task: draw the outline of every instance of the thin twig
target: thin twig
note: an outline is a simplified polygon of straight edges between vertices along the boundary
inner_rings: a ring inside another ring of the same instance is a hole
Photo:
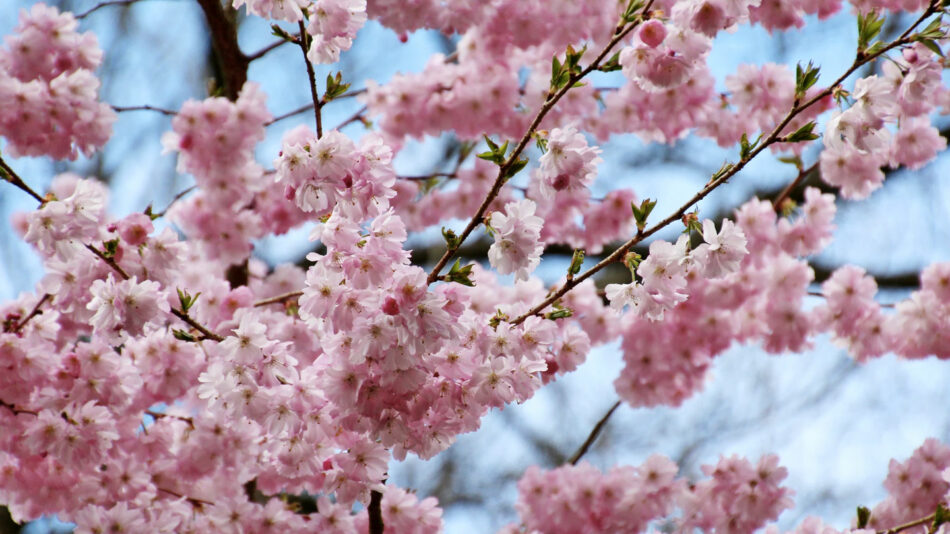
[[[621,400],[617,400],[611,407],[598,422],[597,422],[584,442],[575,453],[570,457],[570,465],[576,465],[583,456],[589,450],[593,443],[599,436],[611,416],[621,404]]]
[[[248,61],[253,61],[262,57],[279,47],[286,43],[291,42],[286,39],[280,39],[268,45],[257,52],[251,54],[247,56]],[[299,36],[294,36],[295,38],[299,38]]]
[[[301,291],[294,291],[269,298],[257,301],[252,305],[255,307],[260,307],[272,304],[285,302],[287,300],[296,298],[302,295],[304,293]]]
[[[269,126],[275,123],[315,108],[313,103],[309,103],[284,113],[273,118],[265,123],[265,126]],[[333,99],[335,101],[350,97],[356,96],[366,92],[365,88],[348,92]],[[348,121],[343,123],[336,128],[339,129],[343,125],[356,119],[356,116]],[[365,106],[356,114],[359,115],[366,111],[366,107]]]
[[[910,528],[923,525],[934,520],[936,514],[932,512],[932,514],[910,522],[887,529],[877,531],[877,534],[897,534],[897,533]]]
[[[28,315],[14,326],[11,333],[19,333],[25,325],[34,317],[43,313],[41,308],[52,296],[51,294],[45,293],[36,304]]]
[[[316,131],[318,139],[323,136],[321,113],[322,102],[318,94],[314,69],[312,64],[308,56],[308,42],[306,30],[302,20],[298,22],[300,30],[300,38],[298,42],[302,51],[307,70],[316,124]]]
[[[434,178],[441,177],[445,178],[452,179],[457,177],[457,172],[437,172],[432,174],[423,175],[397,176],[397,178],[402,180],[421,181],[425,181]]]
[[[461,245],[474,230],[482,223],[482,219],[488,207],[494,200],[500,192],[505,183],[508,172],[516,162],[530,141],[531,137],[547,114],[569,90],[575,86],[578,81],[599,68],[600,64],[611,50],[639,25],[642,19],[638,19],[626,26],[622,23],[618,25],[610,41],[591,63],[579,73],[572,74],[566,84],[557,91],[549,93],[547,98],[511,154],[499,167],[498,173],[490,191],[453,246],[449,246],[427,277],[427,283],[431,284],[439,278],[440,272],[450,260]],[[648,13],[653,2],[651,0],[643,9],[643,13]]]
[[[45,202],[44,198],[26,184],[8,164],[0,156],[0,168],[3,172],[0,172],[0,177],[8,182],[24,191],[42,204]]]
[[[4,407],[11,411],[16,415],[23,414],[27,414],[35,416],[38,416],[38,412],[27,410],[17,408],[15,405],[6,402],[0,399],[0,406]]]
[[[105,255],[105,253],[99,250],[99,249],[88,244],[84,244],[86,249],[92,252],[115,271],[124,280],[130,279],[130,277],[126,271],[122,267],[118,265],[114,258]]]
[[[84,12],[75,16],[76,19],[82,19],[94,12],[104,7],[115,5],[127,5],[135,3],[140,0],[109,0],[100,3],[96,5]]]
[[[900,38],[884,46],[873,54],[857,58],[849,69],[825,89],[803,103],[796,104],[764,140],[736,163],[726,167],[702,189],[669,216],[646,230],[642,230],[601,261],[583,273],[566,282],[562,287],[552,293],[542,302],[511,322],[512,326],[519,324],[529,317],[538,314],[544,309],[555,302],[572,289],[610,264],[621,261],[626,252],[636,245],[682,217],[691,207],[744,168],[754,158],[771,145],[782,140],[780,133],[798,114],[831,94],[837,86],[861,66],[892,49],[910,42],[909,34],[927,18],[934,13],[933,4],[904,32]]]
[[[174,491],[160,487],[156,487],[157,490],[174,496],[178,498],[182,498],[186,500],[195,507],[211,506],[215,503],[201,499],[186,496]]]
[[[157,420],[163,418],[170,418],[179,420],[188,423],[190,427],[195,428],[194,422],[192,418],[188,417],[165,413],[160,412],[156,412],[152,410],[146,410],[145,414],[150,416]]]
[[[178,115],[176,111],[146,104],[145,105],[127,106],[117,106],[113,105],[112,109],[117,112],[142,111],[154,111],[165,115],[172,116]]]
[[[796,178],[785,187],[773,201],[773,207],[774,211],[779,212],[781,211],[783,202],[785,201],[794,189],[798,187],[804,180],[818,168],[818,162],[816,162],[804,169],[800,170]]]
[[[363,106],[347,119],[338,124],[334,129],[339,130],[345,126],[352,123],[359,121],[363,121],[363,114],[367,111],[367,107]]]
[[[164,210],[160,212],[152,214],[152,218],[156,218],[164,216],[168,211],[176,202],[189,193],[194,190],[198,186],[191,186],[180,192],[171,200]]]

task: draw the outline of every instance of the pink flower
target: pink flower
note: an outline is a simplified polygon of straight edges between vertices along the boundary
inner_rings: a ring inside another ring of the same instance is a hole
[[[738,270],[740,264],[748,252],[746,248],[746,239],[741,229],[730,220],[724,219],[719,233],[716,233],[715,225],[712,220],[706,219],[703,223],[703,238],[706,242],[700,245],[692,254],[703,266],[705,275],[710,278],[720,278]]]
[[[573,190],[588,187],[596,177],[596,167],[602,160],[597,156],[599,149],[589,147],[584,136],[578,132],[572,125],[566,128],[556,128],[551,131],[548,137],[547,150],[540,158],[540,167],[539,172],[541,193],[549,198],[553,197],[557,192]]]
[[[106,280],[96,280],[90,288],[93,298],[86,307],[95,313],[91,320],[94,332],[113,342],[121,340],[123,332],[132,336],[142,335],[146,323],[164,320],[170,309],[165,297],[160,290],[160,284],[149,280],[139,283],[135,277],[117,283],[111,272]]]
[[[540,236],[543,220],[535,215],[536,203],[527,199],[506,204],[504,213],[494,211],[490,218],[490,222],[495,241],[488,251],[489,262],[501,274],[515,273],[516,280],[527,280],[530,274],[540,262],[543,245],[540,241]]]

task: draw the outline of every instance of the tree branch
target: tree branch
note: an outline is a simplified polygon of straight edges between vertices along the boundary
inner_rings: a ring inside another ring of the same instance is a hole
[[[611,407],[595,425],[591,431],[587,438],[577,451],[570,457],[570,465],[576,465],[578,462],[589,449],[605,427],[609,419],[621,404],[621,400],[617,400]]]
[[[313,66],[308,56],[308,35],[303,21],[299,21],[300,35],[298,43],[302,51],[307,70],[314,113],[316,126],[316,131],[318,139],[322,137],[323,133],[322,126],[321,110],[323,103],[318,94]]]
[[[0,178],[1,178],[22,190],[42,204],[46,201],[46,200],[26,184],[8,164],[0,156]]]
[[[598,68],[606,56],[618,43],[638,26],[641,19],[638,19],[625,27],[622,23],[618,26],[609,42],[591,63],[579,73],[571,75],[566,84],[555,92],[549,92],[547,98],[511,154],[499,167],[497,176],[488,194],[461,234],[454,246],[449,246],[427,277],[427,283],[431,284],[439,279],[440,272],[450,260],[458,248],[476,228],[482,223],[482,219],[488,207],[500,192],[505,183],[508,172],[518,160],[540,123],[547,114],[568,91],[580,80]],[[648,13],[652,4],[652,0],[642,9],[644,13]]]
[[[368,530],[369,534],[383,534],[385,527],[383,521],[381,507],[382,497],[382,493],[373,489],[371,492],[371,499],[367,509],[368,511],[369,521]]]
[[[236,28],[220,0],[197,0],[203,11],[212,37],[212,45],[220,67],[222,87],[225,96],[230,100],[236,100],[241,89],[247,80],[247,71],[249,64],[249,59],[242,52],[238,44]],[[231,7],[226,8],[233,12]]]

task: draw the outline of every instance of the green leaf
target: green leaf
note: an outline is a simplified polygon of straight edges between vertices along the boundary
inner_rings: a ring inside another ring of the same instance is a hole
[[[931,39],[923,38],[918,38],[917,41],[939,56],[944,58],[944,54],[940,47],[935,40]]]
[[[103,254],[106,258],[110,259],[114,258],[118,251],[119,239],[120,238],[116,238],[109,241],[103,242]]]
[[[187,313],[192,306],[194,305],[201,293],[200,292],[193,296],[186,292],[176,287],[176,289],[179,299],[182,312]]]
[[[643,0],[629,0],[628,4],[622,16],[622,23],[630,23],[638,20],[639,16],[638,12],[644,7],[645,3]]]
[[[930,532],[935,532],[939,529],[941,525],[950,522],[950,511],[945,507],[943,503],[938,503],[937,507],[935,511],[933,523]]]
[[[180,329],[173,330],[173,335],[176,339],[189,342],[193,342],[198,341],[196,337],[185,331]]]
[[[458,283],[470,287],[474,287],[475,283],[471,279],[471,273],[475,263],[460,267],[460,259],[456,259],[456,260],[449,272],[444,277],[445,281]]]
[[[545,318],[550,320],[554,320],[571,317],[573,314],[572,310],[566,308],[562,308],[545,314]]]
[[[814,66],[810,60],[808,64],[804,69],[800,62],[796,68],[796,87],[795,96],[798,100],[804,97],[808,89],[812,87],[817,81],[819,77],[819,72],[820,68]]]
[[[457,249],[460,244],[460,240],[456,234],[453,230],[442,227],[442,234],[445,240],[446,244],[449,249],[453,250]]]
[[[886,18],[873,11],[866,14],[858,14],[858,51],[870,53],[868,47],[873,39],[879,36]]]
[[[296,38],[285,30],[276,24],[271,24],[272,35],[281,38],[289,42],[296,42]]]
[[[511,163],[504,173],[503,178],[506,181],[515,175],[519,172],[528,164],[529,160],[526,158],[520,158]]]
[[[619,60],[620,52],[616,52],[610,59],[598,66],[598,70],[604,72],[611,72],[621,70],[621,65],[619,64]]]
[[[870,520],[871,512],[867,507],[861,506],[857,506],[857,521],[856,525],[857,529],[862,529],[866,528]]]
[[[582,249],[577,249],[573,251],[571,263],[568,269],[568,279],[573,279],[573,276],[579,273],[585,257],[585,251]]]
[[[803,167],[803,162],[800,156],[796,155],[791,156],[784,156],[777,158],[779,162],[792,165],[801,170]]]
[[[734,168],[734,164],[727,161],[710,177],[710,179],[708,183],[712,183],[720,179]]]
[[[798,142],[809,141],[817,139],[819,135],[813,132],[816,125],[814,121],[811,121],[792,133],[784,137],[784,141],[793,143]]]
[[[642,231],[646,226],[646,222],[657,202],[648,198],[643,200],[639,206],[631,202],[631,207],[633,212],[638,230]]]
[[[346,84],[342,83],[342,72],[337,72],[335,76],[328,74],[326,80],[327,85],[323,101],[328,102],[344,94],[349,88],[351,84]]]

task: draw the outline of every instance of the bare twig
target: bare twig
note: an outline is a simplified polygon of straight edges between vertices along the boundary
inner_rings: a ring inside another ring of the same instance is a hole
[[[935,513],[929,515],[913,521],[897,526],[887,529],[877,531],[877,534],[896,534],[904,530],[923,525],[933,521],[936,515]]]
[[[0,156],[0,178],[1,178],[24,191],[42,204],[45,202],[44,198],[26,184],[8,164]]]
[[[147,105],[127,106],[117,106],[113,105],[112,109],[117,112],[142,111],[153,111],[170,116],[174,116],[178,113],[176,111],[145,104]]]
[[[194,422],[192,418],[188,417],[165,413],[160,412],[156,412],[152,410],[146,410],[145,413],[155,419],[168,418],[176,419],[187,423],[190,427],[195,428]]]
[[[299,21],[300,37],[298,41],[302,51],[307,70],[314,113],[315,117],[317,138],[321,138],[323,134],[322,125],[321,110],[323,103],[318,94],[313,66],[308,56],[308,42],[306,30],[303,21]]]
[[[248,61],[253,61],[262,57],[279,47],[289,42],[291,42],[286,39],[280,39],[270,44],[258,51],[247,56]],[[299,39],[299,36],[294,36],[294,37]]]
[[[160,487],[156,490],[169,494],[178,498],[182,498],[189,502],[192,506],[199,507],[207,506],[211,506],[215,503],[208,501],[183,495],[175,491]]]
[[[617,400],[611,407],[598,422],[597,422],[584,442],[575,453],[570,457],[570,465],[576,465],[583,456],[590,448],[594,442],[603,430],[609,419],[621,404],[621,400]]]
[[[291,299],[294,299],[302,295],[304,293],[301,291],[295,291],[273,297],[261,300],[255,302],[253,306],[256,307],[260,307],[272,304],[281,303]]]
[[[165,209],[160,212],[151,215],[156,218],[164,216],[168,211],[176,202],[195,189],[198,186],[191,186],[182,191],[177,194],[173,198],[166,207]]]
[[[25,325],[34,317],[43,313],[41,307],[53,296],[47,293],[45,293],[35,305],[27,316],[13,326],[11,332],[16,333],[20,332]]]
[[[38,414],[37,412],[18,408],[14,405],[6,402],[0,399],[0,407],[4,407],[11,411],[16,415],[21,414],[27,414],[37,416]]]
[[[800,170],[796,178],[785,187],[773,201],[773,208],[776,212],[780,212],[782,209],[782,205],[794,189],[800,185],[804,180],[818,168],[818,162],[816,162],[804,169]]]
[[[100,9],[108,6],[119,5],[129,5],[135,3],[140,0],[110,0],[99,3],[86,11],[74,16],[78,19],[82,19],[94,12]]]

